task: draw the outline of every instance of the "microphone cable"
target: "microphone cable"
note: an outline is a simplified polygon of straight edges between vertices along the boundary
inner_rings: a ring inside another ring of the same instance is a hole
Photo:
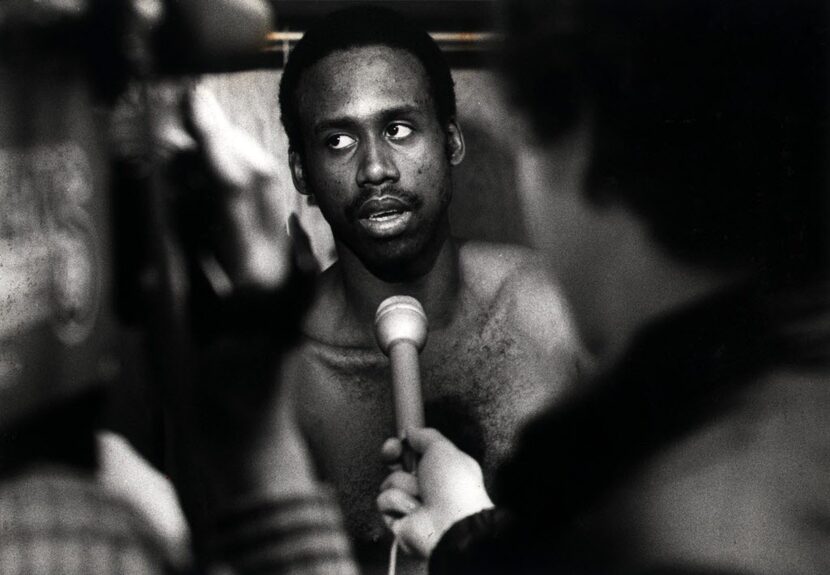
[[[390,550],[389,564],[388,569],[388,575],[395,575],[396,571],[397,558],[399,546],[397,536],[393,540]]]

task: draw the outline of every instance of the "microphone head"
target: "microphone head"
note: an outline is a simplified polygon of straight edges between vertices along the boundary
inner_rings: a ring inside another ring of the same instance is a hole
[[[426,342],[427,330],[427,318],[421,305],[416,298],[408,296],[392,296],[381,302],[376,312],[374,323],[376,339],[381,350],[388,356],[391,345],[402,340],[410,341],[420,352]]]

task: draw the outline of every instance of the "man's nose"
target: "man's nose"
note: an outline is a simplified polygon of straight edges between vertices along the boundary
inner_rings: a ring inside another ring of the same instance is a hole
[[[393,157],[392,152],[383,141],[369,141],[364,144],[362,156],[356,177],[358,186],[363,187],[369,185],[377,185],[389,182],[397,182],[400,175]]]

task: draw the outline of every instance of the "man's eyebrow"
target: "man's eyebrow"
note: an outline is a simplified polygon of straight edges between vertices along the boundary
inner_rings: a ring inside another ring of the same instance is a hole
[[[423,108],[413,104],[406,104],[382,110],[378,115],[384,120],[390,120],[398,117],[419,115],[423,113]]]
[[[353,127],[357,123],[355,119],[347,116],[337,117],[324,119],[319,121],[313,126],[313,131],[316,135],[330,129],[347,128]]]
[[[372,116],[384,122],[403,116],[413,116],[420,115],[424,113],[422,108],[413,104],[405,104],[380,110]],[[313,128],[314,134],[319,134],[330,129],[345,129],[353,127],[359,123],[359,119],[353,116],[337,116],[339,117],[326,118],[317,122]]]

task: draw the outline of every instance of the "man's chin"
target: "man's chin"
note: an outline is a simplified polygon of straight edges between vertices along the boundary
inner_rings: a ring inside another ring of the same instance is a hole
[[[419,279],[431,271],[434,266],[447,235],[435,230],[430,233],[423,228],[414,233],[407,232],[391,238],[377,239],[363,235],[349,246],[351,251],[368,271],[378,278],[388,283],[400,283]]]
[[[400,283],[415,280],[429,272],[434,264],[435,258],[428,258],[419,250],[396,250],[392,253],[376,254],[360,259],[365,267],[375,276],[388,283]]]
[[[400,261],[398,262],[385,262],[378,264],[372,264],[366,265],[367,269],[376,277],[387,283],[401,283],[415,280],[424,275],[428,272],[427,266],[417,265],[409,261]]]

